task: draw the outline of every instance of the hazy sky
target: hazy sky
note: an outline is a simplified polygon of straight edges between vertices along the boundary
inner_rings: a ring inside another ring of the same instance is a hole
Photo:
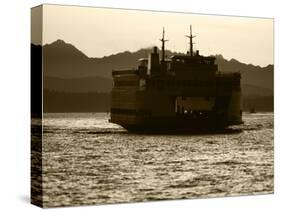
[[[274,23],[274,19],[269,19],[236,17],[174,13],[112,9],[70,6],[44,5],[43,12],[43,44],[50,43],[58,39],[62,39],[66,42],[73,44],[80,50],[90,57],[100,57],[128,50],[132,51],[151,46],[161,46],[159,39],[162,35],[162,27],[165,27],[167,43],[165,48],[179,52],[186,52],[189,48],[187,39],[184,35],[189,33],[189,25],[192,24],[193,28],[193,34],[197,36],[194,41],[194,46],[195,50],[199,49],[201,54],[205,55],[214,54],[222,54],[226,59],[234,58],[246,63],[250,63],[263,66],[273,63],[274,37],[273,39]]]

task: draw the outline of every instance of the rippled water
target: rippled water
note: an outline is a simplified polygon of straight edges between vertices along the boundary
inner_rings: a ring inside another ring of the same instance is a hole
[[[199,198],[226,196],[273,193],[273,113],[258,113],[256,114],[243,114],[244,124],[238,127],[244,130],[240,133],[203,135],[144,135],[130,134],[117,125],[108,123],[108,114],[44,114],[43,157],[43,197],[44,207],[50,207],[66,205],[97,204],[168,199]]]

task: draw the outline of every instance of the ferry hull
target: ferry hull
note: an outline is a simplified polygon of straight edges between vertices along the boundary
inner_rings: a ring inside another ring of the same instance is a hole
[[[162,133],[169,132],[208,132],[221,129],[226,129],[227,126],[240,124],[242,123],[241,119],[229,121],[224,118],[225,117],[214,116],[210,118],[206,119],[202,118],[203,119],[194,119],[186,117],[155,117],[151,118],[131,116],[131,117],[119,115],[116,116],[112,115],[110,121],[111,122],[119,125],[131,132],[158,132]]]

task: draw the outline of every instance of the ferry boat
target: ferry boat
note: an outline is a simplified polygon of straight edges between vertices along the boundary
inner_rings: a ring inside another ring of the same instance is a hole
[[[200,55],[198,50],[194,52],[193,47],[193,41],[192,28],[190,25],[190,34],[185,36],[189,39],[189,51],[185,54],[176,54],[167,59],[165,55],[165,32],[164,27],[161,40],[162,44],[160,59],[158,48],[154,47],[147,58],[140,58],[138,67],[131,69],[112,70],[112,75],[114,83],[111,94],[111,101],[110,122],[120,125],[129,131],[151,131],[184,130],[207,129],[225,128],[230,125],[242,124],[241,95],[241,74],[237,72],[233,73],[224,73],[218,71],[218,66],[215,62],[216,58],[212,56],[204,56]]]

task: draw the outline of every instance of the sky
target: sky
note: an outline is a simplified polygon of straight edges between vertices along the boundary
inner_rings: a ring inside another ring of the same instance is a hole
[[[193,33],[196,37],[194,40],[194,50],[200,50],[200,54],[205,55],[210,55],[221,54],[228,59],[234,58],[242,62],[263,66],[274,63],[274,19],[264,18],[233,17],[229,16],[204,15],[196,14],[147,11],[114,9],[72,6],[50,5],[43,5],[43,44],[51,43],[59,39],[72,44],[88,56],[91,57],[101,57],[125,51],[136,51],[140,49],[155,46],[161,47],[160,39],[162,35],[162,28],[165,27],[165,38],[169,40],[166,44],[166,48],[173,51],[182,52],[188,51],[189,47],[188,39],[184,36],[189,33],[189,26],[192,25]],[[36,40],[31,41],[36,43]]]

